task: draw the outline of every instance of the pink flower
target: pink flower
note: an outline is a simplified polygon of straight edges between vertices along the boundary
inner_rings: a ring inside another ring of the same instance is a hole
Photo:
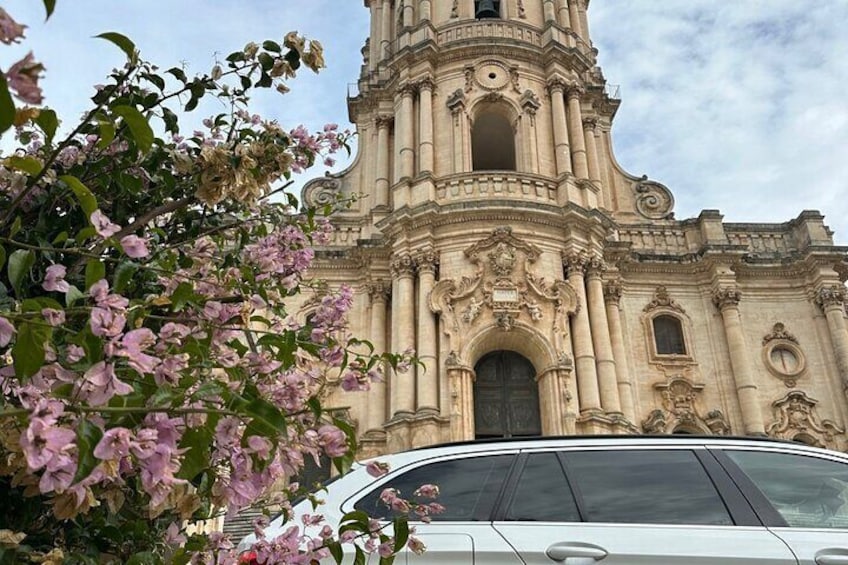
[[[439,496],[439,487],[435,485],[429,484],[424,484],[414,491],[413,495],[417,497],[428,498],[435,498]]]
[[[386,463],[378,461],[372,461],[367,464],[366,470],[370,476],[377,478],[387,474],[390,469],[389,465]]]
[[[407,547],[414,553],[418,555],[422,555],[425,551],[426,547],[423,542],[419,539],[415,537],[409,536],[407,543]]]
[[[328,424],[320,427],[318,430],[319,442],[329,457],[339,457],[347,453],[348,449],[345,433],[337,427]]]
[[[88,369],[83,376],[81,387],[81,391],[90,405],[101,405],[107,403],[113,396],[117,395],[122,396],[130,393],[134,390],[131,386],[119,380],[114,370],[114,366],[101,361]]]
[[[110,237],[120,231],[120,226],[114,223],[104,214],[97,208],[90,216],[90,220],[96,231],[101,237],[106,238]]]
[[[64,450],[72,446],[76,436],[74,431],[52,425],[40,418],[33,418],[25,431],[21,434],[20,442],[30,471],[36,471],[44,466]]]
[[[66,273],[66,268],[60,264],[55,264],[48,267],[42,285],[44,289],[50,292],[60,292],[65,293],[70,289],[70,285],[64,280]]]
[[[386,558],[391,556],[394,552],[394,541],[395,540],[391,539],[383,543],[378,546],[377,550],[380,556]]]
[[[8,345],[11,340],[13,335],[16,331],[13,325],[9,321],[9,320],[3,317],[0,317],[0,347],[4,347]]]
[[[10,67],[6,74],[9,89],[15,92],[17,97],[23,101],[32,104],[41,104],[43,100],[43,95],[41,90],[37,83],[44,68],[42,64],[35,61],[31,51],[25,57],[14,64]]]
[[[43,493],[48,493],[54,491],[61,493],[65,491],[71,484],[77,469],[77,463],[67,455],[62,454],[51,459],[40,479],[39,484],[39,490]]]
[[[69,363],[75,363],[79,361],[85,357],[85,351],[82,347],[75,345],[71,344],[67,346],[66,354],[66,358]]]
[[[50,325],[55,327],[60,325],[65,322],[65,313],[63,310],[59,310],[50,308],[44,308],[41,312],[46,322]]]
[[[149,251],[147,247],[147,240],[132,234],[124,237],[120,240],[121,247],[128,256],[132,258],[143,258],[149,255]]]
[[[128,332],[124,335],[121,341],[121,348],[117,354],[128,358],[129,365],[141,375],[153,372],[156,366],[160,363],[160,359],[144,353],[143,350],[148,348],[155,344],[156,340],[155,334],[149,328],[139,328]]]
[[[97,307],[92,308],[90,316],[90,324],[92,332],[95,336],[102,337],[116,337],[122,332],[126,323],[126,318],[124,315],[105,308]]]
[[[98,443],[93,452],[95,457],[102,460],[115,460],[120,459],[129,455],[130,447],[132,438],[132,434],[129,429],[121,427],[116,427],[110,429],[105,432],[102,438]]]
[[[186,543],[187,539],[183,534],[182,536],[180,525],[176,522],[172,522],[166,530],[164,540],[167,545],[175,546]]]
[[[24,36],[24,30],[27,26],[18,24],[3,8],[0,8],[0,42],[10,46],[13,43],[18,43]]]
[[[117,310],[123,310],[127,308],[129,300],[121,295],[109,293],[109,284],[104,278],[91,285],[89,289],[89,293],[95,301],[97,305],[103,308],[107,308]]]
[[[234,445],[238,442],[240,434],[239,433],[239,423],[238,419],[231,417],[227,417],[221,419],[217,425],[215,436],[216,444],[220,447],[226,447]]]

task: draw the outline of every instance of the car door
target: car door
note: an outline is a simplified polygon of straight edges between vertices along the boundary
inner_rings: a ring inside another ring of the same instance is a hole
[[[730,467],[731,474],[744,490],[747,496],[771,530],[789,545],[802,565],[848,565],[848,461],[822,451],[796,452],[786,449],[743,449],[723,448],[722,453],[727,457],[718,459],[727,467],[729,460],[743,475]]]
[[[387,488],[398,489],[401,497],[424,503],[433,501],[413,495],[425,483],[439,486],[440,494],[435,500],[445,508],[443,513],[432,515],[430,524],[410,517],[410,523],[415,529],[414,535],[424,543],[426,550],[421,556],[404,548],[396,562],[420,565],[452,564],[457,565],[489,564],[494,565],[520,565],[521,561],[513,549],[491,526],[491,516],[516,456],[514,452],[445,457],[428,460],[405,467],[381,480],[364,495],[353,497],[352,507],[378,519],[389,520],[394,516],[393,511],[380,501],[380,494]]]
[[[510,543],[528,565],[559,563],[570,565],[586,565],[600,561],[605,565],[719,565],[725,564],[796,565],[796,560],[787,547],[761,524],[717,463],[702,448],[642,448],[624,447],[533,452],[522,455],[522,472],[509,488],[513,494],[499,508],[494,526]],[[717,473],[717,479],[708,474],[705,465]]]

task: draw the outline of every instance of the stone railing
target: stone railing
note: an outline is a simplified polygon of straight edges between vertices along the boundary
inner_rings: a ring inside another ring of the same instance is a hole
[[[458,174],[440,178],[435,185],[437,203],[444,204],[462,201],[470,201],[496,198],[556,204],[557,200],[557,184],[544,177],[536,175],[511,171],[482,171],[478,172]]]
[[[534,47],[542,47],[542,36],[539,30],[531,26],[514,21],[494,19],[488,19],[480,21],[462,21],[455,24],[440,28],[437,35],[437,43],[441,46],[448,46],[456,42],[462,42],[476,39],[486,41],[494,39],[507,39],[528,44]]]
[[[727,231],[726,233],[729,243],[735,245],[743,245],[749,248],[752,253],[786,253],[792,251],[792,243],[791,238],[788,233],[775,231],[763,232],[750,231],[742,232]]]
[[[619,232],[620,241],[632,243],[632,251],[643,252],[648,252],[660,254],[679,254],[688,252],[687,244],[684,230],[672,227],[640,227],[638,228],[622,228]]]

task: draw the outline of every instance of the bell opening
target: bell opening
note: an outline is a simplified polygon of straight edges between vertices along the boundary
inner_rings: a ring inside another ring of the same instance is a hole
[[[475,15],[476,19],[495,18],[500,18],[500,0],[475,0]]]

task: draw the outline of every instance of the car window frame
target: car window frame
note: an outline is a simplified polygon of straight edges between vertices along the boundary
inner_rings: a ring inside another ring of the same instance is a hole
[[[683,445],[650,444],[646,445],[615,445],[542,447],[522,449],[519,459],[514,466],[512,476],[506,491],[511,495],[503,497],[495,512],[495,521],[521,522],[505,519],[509,504],[529,455],[536,453],[553,452],[557,455],[569,488],[574,498],[581,522],[557,522],[571,524],[615,524],[620,525],[641,524],[636,522],[594,522],[587,520],[587,511],[579,486],[567,462],[567,453],[594,451],[688,451],[693,453],[716,492],[733,524],[678,524],[688,527],[764,527],[763,523],[729,475],[710,453],[706,446],[687,444]],[[657,527],[668,526],[679,526],[676,524],[643,524]]]
[[[507,486],[515,474],[517,460],[520,454],[520,450],[515,448],[479,452],[457,453],[443,454],[409,462],[372,481],[352,494],[342,502],[341,508],[344,513],[355,510],[355,505],[367,495],[409,472],[424,466],[442,462],[463,459],[474,459],[507,455],[512,457],[505,477],[502,482],[488,513],[485,517],[477,516],[475,511],[475,520],[453,520],[449,521],[433,520],[433,523],[442,524],[453,524],[468,523],[472,524],[491,523],[497,509],[501,505]],[[380,518],[374,518],[383,523],[392,521],[390,519]],[[409,520],[417,525],[421,524],[422,520]],[[434,502],[442,503],[438,496]],[[439,486],[434,480],[434,485]]]
[[[769,528],[810,529],[797,526],[791,526],[761,490],[736,462],[731,459],[726,451],[740,451],[774,453],[807,457],[838,463],[848,466],[848,461],[839,457],[833,457],[826,453],[814,452],[798,449],[790,449],[775,447],[721,445],[708,448],[711,453],[728,473],[764,524]]]

